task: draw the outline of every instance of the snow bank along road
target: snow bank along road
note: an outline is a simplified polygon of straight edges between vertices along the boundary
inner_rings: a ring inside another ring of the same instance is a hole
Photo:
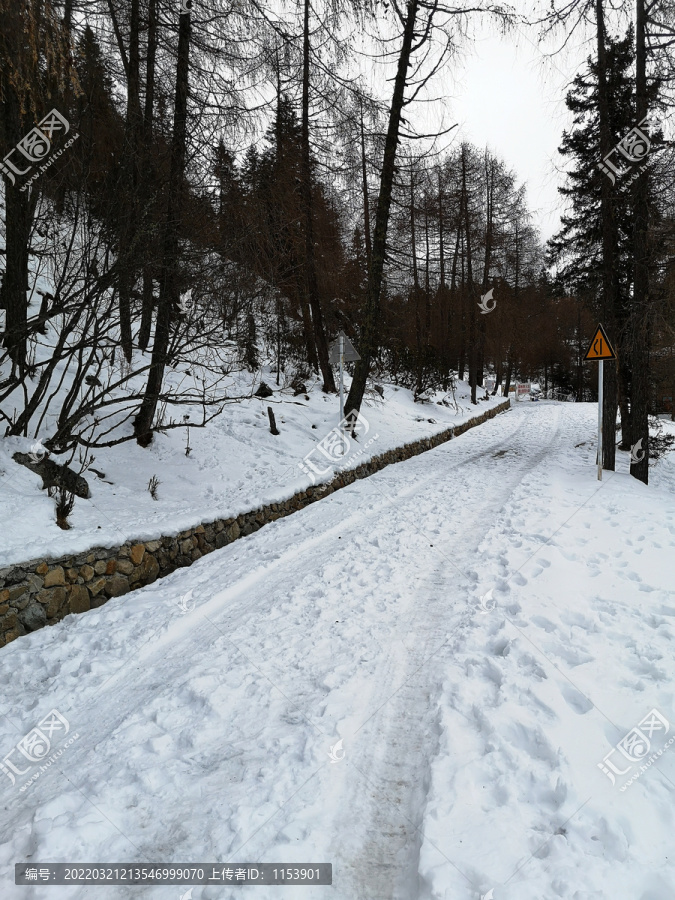
[[[675,749],[649,760],[675,734],[673,548],[675,544],[675,496],[658,486],[646,488],[621,471],[594,479],[594,406],[526,403],[447,444],[363,480],[136,593],[13,642],[0,657],[3,691],[0,748],[3,757],[54,708],[69,722],[71,744],[44,769],[13,752],[29,769],[13,783],[1,770],[0,894],[4,898],[179,898],[187,887],[14,887],[14,862],[332,862],[333,886],[230,888],[222,884],[193,887],[192,900],[239,897],[243,889],[258,898],[424,898],[518,900],[671,900],[674,895]],[[630,731],[632,735],[609,757],[616,784],[598,766]]]

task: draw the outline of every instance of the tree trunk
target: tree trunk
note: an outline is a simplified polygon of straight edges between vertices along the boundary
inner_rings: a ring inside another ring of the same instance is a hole
[[[583,398],[583,340],[581,326],[581,305],[579,300],[577,300],[577,315],[576,338],[576,355],[577,359],[576,364],[576,402],[582,402]]]
[[[509,348],[509,350],[507,353],[507,362],[505,380],[504,391],[504,395],[507,399],[509,395],[511,381],[512,371],[512,348]]]
[[[172,134],[170,172],[168,190],[168,206],[164,239],[162,267],[156,324],[151,363],[145,394],[139,412],[134,421],[134,434],[140,446],[147,446],[152,439],[152,426],[162,386],[168,351],[172,313],[178,305],[179,295],[178,275],[179,237],[181,222],[182,198],[186,151],[186,122],[188,87],[191,13],[187,12],[180,15],[173,130]]]
[[[430,252],[429,233],[428,210],[428,198],[425,193],[424,205],[425,243],[425,284],[424,288],[425,298],[425,332],[424,337],[425,347],[429,346],[431,327],[431,301],[430,278]]]
[[[122,170],[123,187],[122,192],[122,209],[119,244],[119,279],[118,283],[121,345],[126,360],[130,363],[132,356],[131,309],[131,297],[136,275],[136,253],[134,247],[136,238],[137,206],[137,189],[139,178],[139,159],[141,116],[140,105],[140,62],[139,43],[140,21],[139,0],[130,0],[129,61],[127,75],[127,104],[125,128],[124,155]]]
[[[439,263],[440,271],[439,273],[441,289],[445,289],[445,270],[444,247],[444,232],[443,209],[442,197],[441,178],[440,168],[438,174],[438,202],[439,224]]]
[[[143,121],[144,178],[144,211],[147,223],[151,221],[151,210],[155,208],[150,196],[155,183],[154,159],[152,148],[154,125],[154,97],[157,30],[156,0],[149,0],[146,73],[145,107]],[[143,292],[141,322],[139,330],[138,341],[141,350],[146,350],[149,342],[154,304],[153,281],[153,269],[151,258],[152,250],[147,241],[144,248],[143,273]]]
[[[279,386],[280,382],[280,376],[282,365],[282,337],[283,309],[281,295],[278,295],[276,302],[276,367],[276,385]]]
[[[618,338],[616,326],[616,314],[618,283],[618,267],[616,263],[617,236],[614,211],[613,186],[608,178],[603,176],[601,180],[602,263],[602,283],[603,287],[602,308],[603,321],[614,347],[618,349]],[[600,155],[601,159],[612,150],[613,143],[611,131],[607,77],[607,62],[603,0],[596,0],[596,26],[598,69],[598,108],[600,132]],[[617,381],[616,362],[609,361],[603,368],[603,468],[614,471],[615,465],[617,397]]]
[[[451,274],[450,296],[448,302],[448,352],[449,358],[454,358],[457,365],[459,379],[463,376],[459,374],[459,349],[458,340],[460,339],[461,323],[461,310],[459,316],[455,316],[455,320],[459,317],[460,329],[455,328],[452,343],[452,348],[450,348],[451,322],[451,309],[456,312],[456,286],[457,266],[460,244],[460,228],[458,224],[456,235]]]
[[[64,7],[63,23],[65,31],[70,32],[72,26],[72,22],[73,0],[65,0]]]
[[[5,174],[5,267],[0,294],[0,305],[5,311],[5,330],[3,341],[12,362],[13,373],[19,380],[24,377],[27,347],[27,305],[29,246],[31,228],[38,190],[35,185],[22,193],[18,184],[12,184],[9,176]],[[13,147],[22,137],[26,129],[19,96],[10,80],[5,75],[0,84],[4,89],[4,122],[3,137],[9,147]],[[20,171],[31,168],[29,162],[17,152],[13,156],[13,165]],[[8,25],[13,34],[22,33],[17,21]]]
[[[437,172],[438,182],[438,228],[439,250],[439,286],[438,297],[439,301],[440,323],[439,339],[441,347],[441,355],[444,377],[448,380],[450,369],[450,299],[446,284],[445,259],[445,225],[443,215],[443,198],[440,167]]]
[[[360,129],[361,149],[362,184],[363,202],[364,228],[366,255],[368,270],[370,270],[372,253],[372,244],[370,226],[369,196],[367,176],[366,153],[362,103],[361,104]]]
[[[300,306],[303,328],[303,334],[309,367],[313,371],[319,371],[319,364],[316,349],[315,340],[310,309],[302,284],[299,277],[295,278],[297,292],[300,299]]]
[[[398,62],[384,151],[372,252],[372,257],[359,351],[362,357],[355,365],[355,370],[345,409],[347,414],[360,411],[371,363],[377,351],[379,326],[380,298],[382,286],[391,200],[399,133],[406,83],[420,0],[408,0],[401,50]]]
[[[473,278],[469,212],[468,207],[468,193],[466,185],[466,145],[462,146],[462,197],[464,212],[464,229],[466,237],[467,276],[468,288],[469,316],[468,358],[469,368],[469,382],[471,390],[471,404],[477,404],[477,370],[478,348],[477,318]]]
[[[411,158],[410,173],[410,190],[409,194],[410,200],[410,205],[409,209],[410,217],[411,241],[413,282],[414,289],[416,293],[419,286],[419,274],[417,256],[416,229],[414,188],[415,190],[414,173]]]
[[[6,230],[5,241],[6,259],[3,279],[0,305],[5,309],[5,332],[3,342],[12,361],[13,372],[19,380],[23,378],[25,373],[28,331],[27,326],[29,241],[38,188],[34,186],[22,193],[6,180],[5,185],[5,220]]]
[[[454,293],[456,289],[456,284],[457,266],[460,247],[461,229],[461,225],[458,225],[456,234],[455,251],[454,249],[451,279],[451,292]]]
[[[465,282],[465,260],[464,233],[460,225],[457,232],[460,236],[461,248],[461,269],[460,292],[460,341],[458,361],[458,375],[460,380],[463,380],[466,366],[466,305]],[[461,203],[460,205],[460,219],[461,217]]]
[[[302,142],[302,188],[305,218],[305,292],[311,310],[317,354],[323,380],[323,392],[336,393],[336,387],[333,372],[329,361],[328,346],[325,333],[319,296],[314,236],[313,215],[312,180],[309,134],[309,87],[310,73],[309,0],[304,0],[303,69],[301,138]]]
[[[310,371],[319,372],[319,366],[314,337],[312,319],[299,265],[293,253],[293,274],[288,276],[293,285],[287,289],[297,302],[302,323],[302,331],[307,360]],[[283,99],[282,84],[278,53],[276,57],[277,95],[277,107],[275,123],[275,169],[277,173],[281,173],[282,161],[282,103]],[[274,272],[277,279],[280,274],[278,270]]]
[[[414,394],[415,398],[422,392],[422,327],[420,305],[419,273],[417,255],[415,204],[415,189],[413,163],[411,157],[410,170],[410,177],[409,206],[413,278],[413,288],[411,297],[414,308],[415,328],[416,370],[416,385]]]
[[[493,218],[494,210],[494,197],[495,163],[486,150],[485,157],[486,195],[486,216],[485,253],[481,293],[484,295],[487,291],[492,260],[494,224]],[[484,380],[484,359],[487,325],[487,317],[482,315],[480,319],[477,370],[477,382],[482,385]]]
[[[628,370],[625,361],[625,353],[621,353],[617,361],[617,383],[618,402],[620,411],[621,425],[621,441],[618,449],[625,451],[629,451],[631,447],[630,438],[631,433],[629,404],[628,399],[629,395],[628,388]]]
[[[633,307],[631,321],[631,368],[632,372],[631,399],[631,445],[641,442],[642,457],[638,460],[639,452],[631,460],[630,474],[644,483],[648,484],[649,442],[648,409],[649,397],[649,281],[648,240],[649,206],[649,166],[642,166],[633,184],[634,226],[634,278]],[[636,117],[639,123],[648,113],[646,66],[646,17],[644,0],[636,0]]]

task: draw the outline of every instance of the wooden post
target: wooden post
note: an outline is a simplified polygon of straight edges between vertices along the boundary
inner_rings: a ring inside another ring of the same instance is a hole
[[[279,435],[280,433],[277,428],[275,419],[273,411],[271,406],[268,406],[267,410],[269,419],[270,426],[270,430],[271,434],[275,435]]]

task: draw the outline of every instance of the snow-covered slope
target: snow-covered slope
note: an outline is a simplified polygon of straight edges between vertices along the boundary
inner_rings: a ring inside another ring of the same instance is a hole
[[[149,448],[143,450],[133,441],[97,451],[92,467],[105,477],[101,478],[91,470],[86,474],[92,495],[90,500],[77,499],[70,520],[71,530],[63,531],[55,524],[54,503],[41,488],[41,479],[10,459],[17,450],[28,452],[36,439],[4,439],[0,441],[0,519],[12,526],[4,530],[0,542],[0,567],[39,556],[81,552],[93,546],[112,546],[131,539],[145,540],[179,532],[202,522],[235,516],[266,503],[286,499],[313,482],[300,466],[305,456],[339,423],[339,402],[335,395],[324,395],[317,384],[306,394],[295,397],[289,388],[265,400],[253,398],[226,406],[224,412],[202,429],[189,428],[189,453],[186,457],[187,427],[158,434]],[[361,409],[369,424],[368,432],[349,454],[364,452],[349,467],[394,447],[429,436],[473,417],[504,400],[498,396],[471,406],[468,385],[460,381],[454,397],[437,394],[430,403],[414,403],[410,391],[385,383],[383,400],[373,393]],[[272,406],[280,435],[270,434],[267,408]],[[147,487],[152,475],[160,479],[155,502]],[[243,373],[236,393],[244,395],[252,390]],[[274,375],[262,373],[267,384],[274,387]],[[316,480],[329,480],[330,474]]]
[[[498,900],[671,900],[675,893],[673,846],[675,752],[667,753],[623,793],[597,767],[619,740],[656,708],[675,734],[672,559],[675,546],[674,454],[656,466],[649,488],[629,478],[626,453],[617,472],[597,483],[594,462],[595,406],[528,402],[447,444],[360,481],[133,594],[24,637],[2,650],[0,745],[3,757],[54,708],[67,720],[74,740],[44,773],[36,763],[14,784],[0,771],[4,825],[0,839],[2,898],[81,900],[87,897],[178,899],[187,887],[14,887],[14,862],[332,862],[333,887],[288,888],[287,896],[344,900],[477,900],[483,894]],[[192,900],[232,900],[242,892],[219,885],[193,887]],[[273,900],[280,888],[257,887],[255,898]],[[332,763],[330,749],[341,739],[345,757]]]

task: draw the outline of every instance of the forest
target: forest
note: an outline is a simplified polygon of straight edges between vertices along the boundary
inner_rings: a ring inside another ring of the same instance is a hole
[[[582,359],[598,321],[604,324],[618,358],[604,373],[603,466],[614,470],[616,445],[645,451],[630,467],[635,478],[648,482],[650,416],[672,411],[675,388],[675,187],[671,119],[674,79],[675,9],[669,0],[637,0],[633,16],[595,0],[571,0],[527,13],[489,2],[454,6],[438,0],[300,0],[269,5],[243,0],[0,0],[0,68],[2,167],[0,415],[5,436],[43,437],[48,452],[85,460],[92,450],[133,440],[147,448],[157,432],[183,425],[189,409],[194,427],[202,427],[233,404],[230,373],[273,366],[273,390],[318,379],[325,393],[337,391],[328,347],[343,330],[362,356],[352,367],[346,412],[357,411],[379,378],[405,386],[419,399],[466,378],[475,405],[486,392],[508,395],[517,380],[537,382],[549,397],[580,402],[597,400],[596,369]],[[534,34],[564,42],[568,33],[587,29],[589,53],[583,68],[570,74],[565,103],[574,125],[560,136],[565,168],[560,231],[545,243],[537,231],[526,191],[508,160],[460,138],[451,110],[431,114],[426,107],[452,80],[456,58],[484,28],[507,31],[525,22]]]

